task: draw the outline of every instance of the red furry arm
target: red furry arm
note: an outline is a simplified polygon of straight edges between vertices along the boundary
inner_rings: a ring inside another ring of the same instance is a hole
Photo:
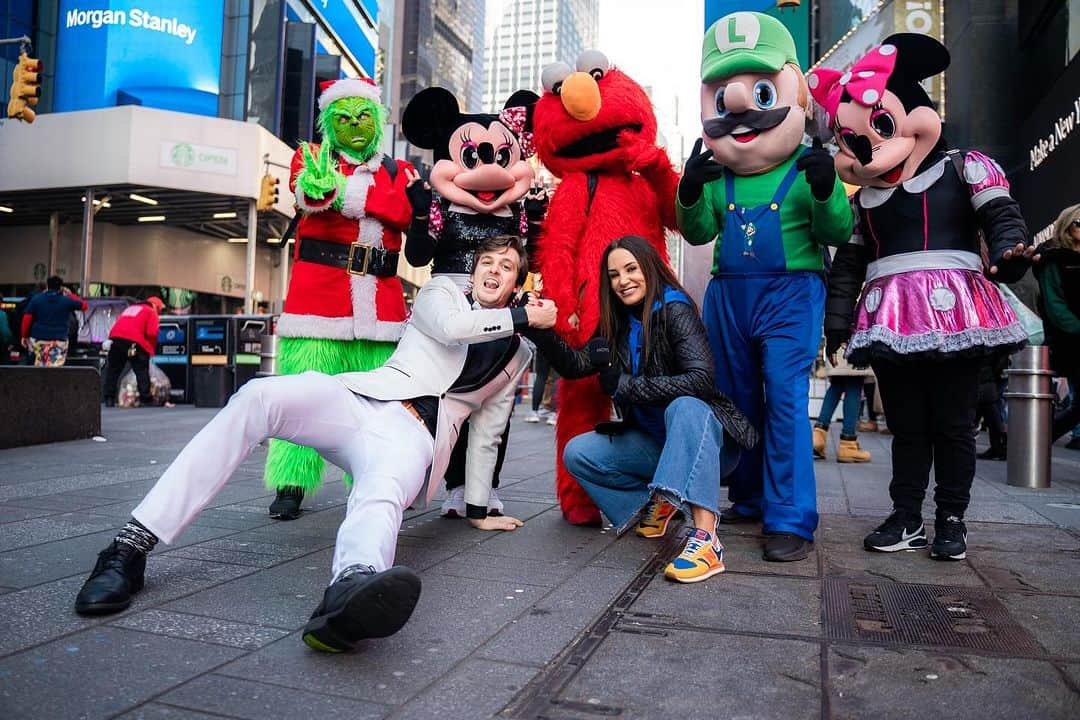
[[[554,330],[563,335],[570,335],[574,332],[566,319],[578,309],[579,278],[578,265],[579,246],[585,223],[588,194],[585,174],[575,173],[565,177],[557,188],[551,200],[543,226],[538,261],[544,284],[544,295],[556,302],[559,316]]]
[[[657,196],[658,208],[662,225],[670,229],[677,230],[675,211],[676,193],[679,180],[679,175],[674,169],[667,153],[664,149],[654,146],[642,159],[635,169],[647,180]]]

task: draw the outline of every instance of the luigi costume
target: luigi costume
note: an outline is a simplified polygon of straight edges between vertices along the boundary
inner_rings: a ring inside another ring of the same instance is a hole
[[[820,343],[825,300],[824,245],[840,245],[850,238],[854,221],[849,204],[826,149],[801,145],[810,107],[791,35],[777,19],[759,13],[739,12],[722,18],[705,33],[701,68],[705,150],[699,154],[700,139],[680,181],[677,209],[678,224],[690,245],[702,245],[716,239],[712,276],[705,294],[703,314],[715,358],[717,389],[735,402],[763,432],[764,442],[746,452],[730,481],[729,496],[733,506],[720,515],[720,523],[761,518],[766,536],[765,559],[779,561],[799,560],[808,556],[818,521],[808,407],[810,371]]]

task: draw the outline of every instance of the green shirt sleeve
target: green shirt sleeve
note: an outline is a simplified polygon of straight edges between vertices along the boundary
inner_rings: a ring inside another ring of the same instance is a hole
[[[1060,271],[1056,264],[1048,264],[1042,275],[1040,284],[1043,297],[1043,303],[1047,318],[1054,326],[1067,333],[1074,334],[1080,334],[1080,318],[1071,312],[1065,300]]]
[[[717,215],[714,209],[713,196],[713,188],[722,180],[715,180],[705,185],[699,198],[693,206],[687,207],[683,205],[676,194],[676,217],[679,228],[687,242],[691,245],[697,246],[706,244],[718,236],[720,232]]]
[[[854,226],[854,218],[844,186],[839,178],[835,179],[833,192],[824,203],[812,198],[811,235],[818,244],[837,246],[847,243],[851,238]]]

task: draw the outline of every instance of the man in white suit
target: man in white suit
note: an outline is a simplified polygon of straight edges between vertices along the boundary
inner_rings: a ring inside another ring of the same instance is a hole
[[[392,565],[403,511],[419,497],[428,502],[437,490],[462,422],[472,416],[466,475],[467,517],[481,530],[513,530],[523,524],[517,518],[487,516],[488,497],[499,440],[511,412],[517,383],[532,354],[515,333],[527,327],[550,328],[557,312],[553,302],[538,300],[517,308],[508,307],[527,274],[527,258],[517,237],[505,236],[489,240],[475,255],[471,298],[446,278],[433,278],[419,293],[400,343],[384,366],[373,371],[332,376],[314,372],[249,381],[186,446],[135,510],[131,520],[103,552],[75,602],[79,614],[105,614],[125,609],[142,586],[147,554],[159,539],[171,544],[209,503],[255,446],[267,438],[278,438],[314,448],[354,477],[344,520],[338,531],[330,585],[303,633],[304,642],[316,649],[333,653],[350,649],[361,639],[392,635],[408,621],[420,594],[420,578],[408,568]]]

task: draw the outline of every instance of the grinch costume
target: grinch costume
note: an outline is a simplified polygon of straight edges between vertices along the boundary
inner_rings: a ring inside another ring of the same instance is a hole
[[[318,123],[324,141],[321,145],[303,143],[293,156],[290,181],[301,215],[297,227],[294,263],[283,313],[277,323],[279,374],[315,371],[331,374],[372,370],[381,366],[392,353],[404,329],[406,314],[402,285],[396,274],[402,236],[413,214],[405,190],[412,164],[386,157],[380,150],[386,110],[380,105],[378,88],[369,80],[349,78],[322,84]],[[278,492],[270,513],[282,519],[297,518],[303,493],[319,487],[324,463],[316,451],[274,439],[268,453],[265,478],[268,487]]]

